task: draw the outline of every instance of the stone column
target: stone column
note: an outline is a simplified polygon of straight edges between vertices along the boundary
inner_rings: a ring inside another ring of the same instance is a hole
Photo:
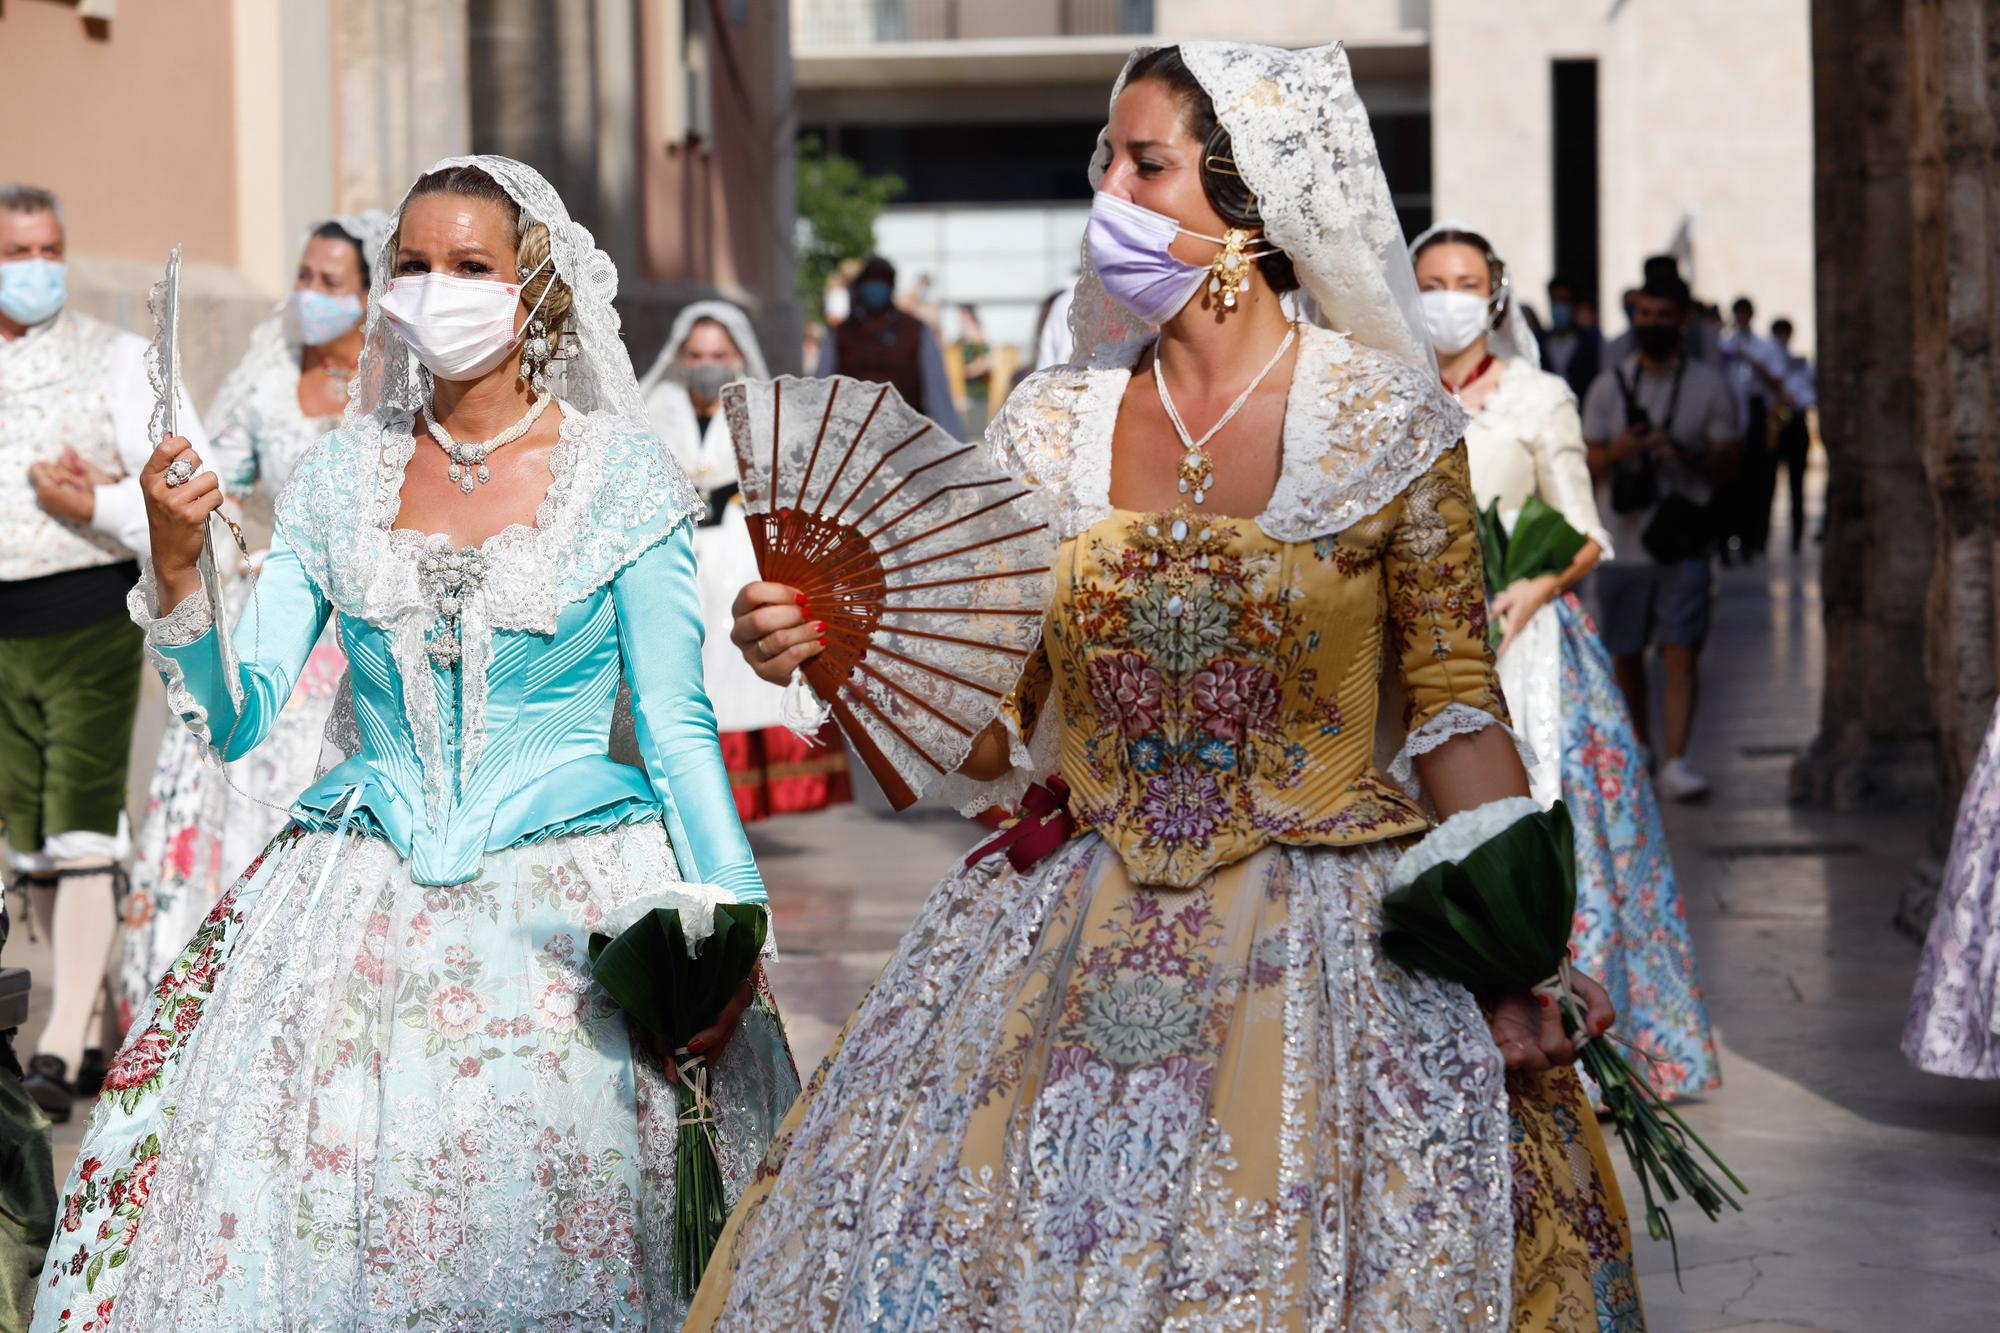
[[[440,158],[471,150],[466,0],[332,0],[332,27],[337,147],[336,206],[344,213],[372,207],[393,208],[418,174]]]
[[[2000,288],[2000,135],[1995,134],[2000,105],[2000,18],[1988,0],[1915,0],[1903,7],[1909,76],[1914,406],[1916,433],[1935,505],[1937,543],[1927,618],[1926,656],[1946,793],[1961,791],[1987,728],[1996,693],[1996,544],[2000,544],[2000,406]]]
[[[1932,701],[1912,684],[1923,670],[1924,606],[1933,563],[1934,513],[1915,438],[1912,290],[1911,113],[1901,9],[1864,0],[1821,0],[1813,6],[1820,422],[1830,467],[1825,552],[1822,569],[1826,672],[1820,733],[1794,771],[1794,794],[1809,803],[1846,809],[1935,798],[1938,787]]]

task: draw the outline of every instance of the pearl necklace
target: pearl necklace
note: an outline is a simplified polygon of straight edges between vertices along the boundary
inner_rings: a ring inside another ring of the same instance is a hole
[[[475,474],[479,484],[490,482],[491,476],[485,461],[490,453],[519,439],[529,431],[554,397],[546,394],[537,399],[514,425],[487,441],[463,443],[454,440],[436,420],[427,404],[422,409],[424,422],[430,435],[451,459],[447,477],[466,495],[473,494]]]
[[[1191,492],[1192,503],[1202,504],[1214,477],[1213,461],[1205,450],[1206,444],[1234,418],[1295,342],[1298,328],[1294,323],[1272,356],[1214,424],[1198,440],[1193,438],[1178,412],[1164,378],[1162,358],[1156,345],[1153,369],[1155,382],[1164,411],[1185,449],[1185,453],[1179,468],[1178,490],[1185,495]]]

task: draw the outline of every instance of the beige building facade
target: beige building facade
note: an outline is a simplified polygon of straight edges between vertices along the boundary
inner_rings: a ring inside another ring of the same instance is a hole
[[[1722,304],[1750,293],[1764,318],[1788,313],[1808,344],[1813,326],[1812,99],[1807,0],[1272,0],[1249,6],[1214,0],[796,0],[793,11],[801,126],[872,168],[900,174],[912,190],[882,221],[877,240],[909,277],[928,273],[932,301],[975,303],[995,339],[1025,342],[1047,293],[1073,276],[1089,196],[1082,171],[1115,74],[1133,46],[1194,38],[1247,39],[1294,46],[1345,41],[1407,231],[1455,216],[1485,227],[1515,268],[1517,288],[1545,310],[1545,284],[1557,267],[1604,302],[1609,332],[1622,330],[1618,293],[1637,282],[1644,257],[1679,247],[1700,295]]]
[[[643,371],[680,304],[722,294],[749,307],[781,365],[797,344],[791,261],[790,29],[784,0],[714,4],[691,0],[172,0],[125,0],[100,20],[64,0],[11,0],[0,7],[0,123],[8,127],[0,176],[52,188],[65,202],[76,305],[135,329],[150,330],[143,297],[175,244],[184,245],[189,382],[203,404],[241,351],[246,331],[289,288],[299,240],[312,224],[334,214],[394,205],[415,175],[441,156],[474,151],[516,155],[543,171],[620,267],[628,344]]]

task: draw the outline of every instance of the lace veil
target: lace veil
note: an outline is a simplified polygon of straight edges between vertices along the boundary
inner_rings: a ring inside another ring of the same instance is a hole
[[[553,268],[574,294],[564,351],[550,369],[550,383],[560,400],[584,414],[608,413],[646,430],[647,417],[613,303],[617,290],[617,269],[586,228],[571,219],[557,193],[541,174],[523,163],[496,154],[444,158],[423,174],[459,167],[474,167],[498,183],[519,207],[522,228],[539,221],[549,228]],[[393,258],[386,235],[372,267],[366,339],[347,411],[348,422],[361,421],[387,409],[415,412],[427,398],[423,369],[381,314],[380,302],[393,271]]]
[[[1528,324],[1519,295],[1512,290],[1511,269],[1507,269],[1508,276],[1503,279],[1505,306],[1498,324],[1490,328],[1487,337],[1488,350],[1503,361],[1522,361],[1538,370],[1541,366],[1539,345]],[[1456,218],[1439,221],[1410,242],[1409,251],[1413,265],[1419,251],[1433,236],[1449,231],[1466,232],[1481,236],[1488,234],[1467,222]],[[1506,268],[1505,259],[1487,236],[1493,255]]]
[[[714,321],[725,329],[743,356],[745,363],[744,378],[754,380],[769,379],[769,371],[754,330],[747,316],[739,307],[727,301],[710,299],[697,301],[685,307],[677,314],[665,345],[640,382],[639,390],[643,396],[667,376],[695,325],[705,319]]]
[[[1266,236],[1292,260],[1316,322],[1425,368],[1434,368],[1411,264],[1365,109],[1355,91],[1347,54],[1339,43],[1298,51],[1241,43],[1192,41],[1178,44],[1185,62],[1214,103],[1217,118],[1230,135],[1238,169],[1257,198]],[[1086,248],[1070,317],[1078,362],[1153,332],[1105,293]],[[1106,126],[1090,165],[1090,183],[1098,187],[1111,158]],[[1157,47],[1138,49],[1111,91],[1114,106],[1134,63]]]

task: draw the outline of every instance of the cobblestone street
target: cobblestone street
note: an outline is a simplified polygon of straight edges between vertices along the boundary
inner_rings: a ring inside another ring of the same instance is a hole
[[[1665,812],[1724,1063],[1725,1087],[1689,1108],[1690,1119],[1753,1188],[1746,1212],[1714,1226],[1680,1210],[1681,1286],[1677,1288],[1667,1246],[1640,1241],[1644,1292],[1653,1333],[1827,1331],[1831,1333],[1912,1333],[1992,1327],[2000,1304],[2000,1089],[1916,1074],[1896,1050],[1918,948],[1889,922],[1923,842],[1922,812],[1863,817],[1797,809],[1785,801],[1790,757],[1814,732],[1821,651],[1816,556],[1724,572],[1694,759],[1717,784],[1711,801]],[[972,845],[981,831],[942,810],[900,817],[862,804],[756,826],[752,836],[773,895],[782,958],[773,975],[801,1067],[816,1065],[935,880]],[[47,953],[21,933],[8,957],[46,977]],[[83,1126],[82,1114],[58,1132],[58,1171],[66,1170]]]

